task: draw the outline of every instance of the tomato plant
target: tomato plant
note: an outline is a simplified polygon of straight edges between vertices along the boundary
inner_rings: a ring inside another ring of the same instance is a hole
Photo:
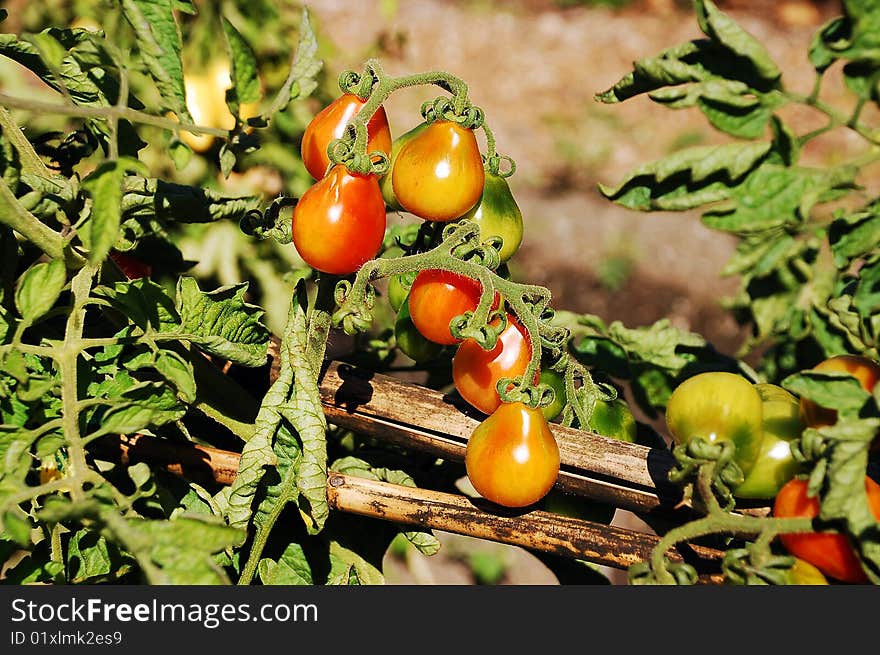
[[[325,177],[314,184],[297,203],[292,218],[292,238],[298,253],[312,267],[322,272],[339,275],[355,272],[362,264],[376,256],[382,244],[386,225],[385,208],[376,176],[353,174],[342,165],[336,165]]]
[[[353,93],[345,93],[326,106],[313,118],[304,131],[301,144],[302,161],[309,173],[314,179],[319,180],[325,175],[330,165],[330,160],[327,150],[332,141],[344,137],[347,127],[366,102]],[[367,148],[371,151],[379,151],[389,155],[392,147],[390,128],[384,107],[380,106],[367,123],[368,137]]]
[[[497,238],[502,241],[499,252],[501,263],[507,262],[518,251],[523,239],[523,221],[522,214],[504,177],[496,173],[488,172],[485,176],[484,188],[479,202],[461,218],[476,222],[480,227],[482,240]]]
[[[686,380],[674,390],[668,401],[666,412],[666,420],[669,431],[675,441],[680,444],[685,444],[698,437],[711,443],[730,442],[735,448],[734,459],[747,476],[759,458],[762,440],[763,406],[761,396],[751,383],[742,376],[725,372],[708,372],[696,375]]]
[[[430,269],[419,272],[412,284],[409,294],[410,313],[414,325],[424,337],[438,344],[453,345],[459,341],[450,332],[450,323],[454,318],[477,308],[481,294],[481,286],[476,280],[454,273],[437,269]]]
[[[604,436],[632,443],[636,441],[637,431],[637,425],[635,419],[626,402],[619,397],[612,400],[598,399],[595,404],[590,419],[588,427],[595,432]]]
[[[564,409],[566,401],[566,393],[564,377],[554,370],[547,368],[543,368],[540,372],[539,379],[539,383],[548,385],[554,390],[554,398],[552,402],[542,407],[543,412],[548,421],[551,421],[558,417]]]
[[[475,339],[465,339],[458,347],[452,360],[452,376],[456,390],[466,402],[485,414],[492,414],[502,403],[496,387],[502,378],[516,378],[525,374],[531,355],[531,347],[524,329],[513,316],[508,315],[507,320],[508,324],[500,334],[494,347],[490,350],[485,350]],[[493,325],[499,324],[497,318]]]
[[[384,199],[389,209],[395,211],[399,211],[403,209],[394,193],[392,181],[393,177],[393,172],[398,155],[402,146],[407,143],[422,132],[428,127],[428,123],[422,122],[410,130],[397,137],[393,140],[390,153],[388,169],[380,180],[380,187]]]
[[[391,172],[393,192],[400,206],[407,211],[423,219],[442,222],[457,219],[474,207],[482,195],[485,176],[483,163],[476,138],[472,130],[448,120],[439,120],[428,125],[401,144]]]
[[[536,503],[548,493],[558,477],[560,462],[558,445],[542,412],[518,402],[501,404],[492,414],[478,425],[468,440],[465,459],[468,478],[474,487],[483,497],[497,504],[509,507],[524,507]]]
[[[815,566],[826,575],[840,581],[854,583],[863,583],[869,580],[847,535],[832,533],[787,533],[779,535],[780,541],[790,553]],[[795,478],[784,485],[776,497],[773,506],[773,515],[779,517],[802,517],[813,518],[819,515],[819,502],[817,498],[808,496],[808,485],[806,480]],[[870,478],[865,476],[865,486],[869,505],[876,519],[880,522],[880,486]]]

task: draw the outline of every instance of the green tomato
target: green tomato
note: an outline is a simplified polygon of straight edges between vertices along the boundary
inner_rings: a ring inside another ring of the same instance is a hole
[[[704,372],[687,379],[672,392],[666,408],[666,423],[673,440],[678,444],[686,444],[697,437],[712,443],[731,442],[735,448],[733,459],[740,467],[744,475],[748,476],[759,457],[763,435],[763,402],[760,394],[753,384],[742,376],[726,372]]]
[[[613,519],[616,510],[614,506],[563,492],[557,489],[551,489],[540,502],[539,508],[546,512],[596,523],[610,524]]]
[[[409,274],[393,275],[389,277],[387,293],[389,302],[392,308],[396,313],[400,312],[403,305],[407,298],[413,281],[415,277],[415,273]]]
[[[824,574],[816,567],[808,562],[797,557],[793,566],[789,570],[786,575],[786,584],[791,585],[829,585],[828,581]]]
[[[782,387],[772,384],[761,383],[753,385],[762,398],[763,408],[763,439],[757,461],[743,482],[734,491],[735,496],[741,498],[768,499],[774,498],[785,483],[789,480],[800,470],[800,466],[791,453],[790,442],[799,438],[804,428],[798,399]]]
[[[483,242],[491,237],[501,237],[502,245],[499,252],[501,263],[508,261],[520,247],[523,236],[523,217],[505,178],[487,171],[482,195],[477,204],[461,218],[473,221],[479,225]]]
[[[597,400],[589,422],[589,429],[604,436],[632,443],[636,442],[637,430],[637,424],[626,402],[619,397],[611,401]]]
[[[427,339],[417,330],[410,317],[408,298],[406,298],[401,306],[395,323],[394,330],[397,347],[406,355],[416,362],[422,362],[434,359],[442,352],[443,346]]]
[[[399,203],[392,187],[392,170],[397,158],[398,153],[403,146],[428,127],[428,123],[421,123],[415,127],[395,139],[392,143],[388,169],[386,173],[379,181],[380,189],[384,200],[389,210],[394,211],[404,211],[403,207]]]
[[[545,369],[540,372],[539,384],[547,384],[554,390],[555,394],[554,400],[548,405],[541,408],[546,420],[551,421],[560,415],[566,404],[566,396],[564,376],[557,372],[550,369]]]

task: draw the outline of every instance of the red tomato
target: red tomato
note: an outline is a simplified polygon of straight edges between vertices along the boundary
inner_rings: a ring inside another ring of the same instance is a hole
[[[429,269],[420,272],[412,284],[409,295],[409,306],[411,319],[417,330],[426,338],[438,344],[451,345],[458,341],[450,332],[449,326],[452,319],[469,311],[474,311],[477,307],[480,299],[482,286],[478,281],[455,273],[436,269]]]
[[[880,364],[865,357],[854,355],[841,355],[828,358],[815,366],[812,370],[819,371],[845,372],[857,378],[865,390],[871,393],[880,378]],[[837,414],[835,410],[821,407],[814,402],[806,398],[800,398],[801,412],[806,426],[816,428],[828,426],[835,424],[837,419]]]
[[[427,125],[399,148],[392,170],[392,188],[398,202],[405,210],[425,220],[448,222],[459,218],[476,205],[482,195],[485,177],[481,154],[473,131],[448,120],[440,120]]]
[[[864,583],[868,580],[855,551],[847,536],[843,534],[831,533],[792,533],[779,535],[780,541],[789,553],[812,564],[826,575],[841,581],[855,583]],[[816,517],[820,510],[818,498],[807,496],[807,481],[795,478],[784,485],[777,495],[774,503],[773,514],[778,517]],[[869,504],[875,517],[880,521],[880,486],[866,476],[865,480]]]
[[[305,129],[301,144],[301,152],[304,165],[313,178],[320,180],[325,174],[330,163],[327,151],[330,142],[344,136],[348,124],[366,103],[355,94],[346,93],[335,100],[317,114]],[[381,106],[367,123],[368,137],[368,152],[381,151],[389,155],[391,150],[391,136],[385,108]]]
[[[465,339],[458,348],[453,358],[452,367],[453,381],[456,389],[463,399],[477,409],[486,414],[492,414],[502,403],[495,386],[501,378],[514,378],[524,375],[531,357],[531,348],[526,331],[513,316],[508,315],[508,325],[500,335],[493,350],[485,351],[474,339]]]
[[[152,268],[151,266],[132,256],[116,250],[111,250],[109,256],[129,280],[148,277],[152,274]]]
[[[467,475],[474,488],[486,499],[507,507],[524,507],[535,503],[545,496],[553,486],[558,476],[560,465],[560,456],[557,443],[541,410],[529,407],[521,402],[503,403],[475,429],[468,441],[465,458]]]
[[[367,261],[376,256],[382,244],[386,225],[385,205],[375,175],[352,174],[343,165],[337,165],[323,178],[308,189],[296,205],[292,219],[292,231],[293,243],[303,260],[318,271],[338,275],[354,273]]]

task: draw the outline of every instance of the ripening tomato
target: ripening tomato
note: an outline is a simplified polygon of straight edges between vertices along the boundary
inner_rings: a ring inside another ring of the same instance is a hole
[[[763,419],[762,418],[763,437],[757,461],[743,482],[734,489],[734,496],[741,498],[773,499],[784,484],[800,470],[800,464],[795,460],[790,447],[790,442],[799,438],[804,428],[801,418],[798,399],[788,391],[778,385],[766,383],[754,384],[762,399]]]
[[[367,261],[376,256],[382,244],[386,225],[385,205],[381,197],[376,176],[353,174],[341,165],[337,165],[323,178],[310,187],[295,206],[292,221],[293,242],[301,258],[313,268],[324,273],[343,275],[355,272]]]
[[[409,309],[414,324],[421,334],[437,344],[452,345],[458,341],[451,333],[449,328],[451,320],[469,311],[473,311],[477,308],[481,296],[482,286],[478,281],[455,273],[438,269],[428,269],[419,272],[411,286],[409,294]]]
[[[560,456],[557,443],[542,412],[519,402],[501,404],[492,414],[478,425],[468,440],[465,458],[466,469],[469,480],[478,493],[494,503],[508,507],[524,507],[537,502],[548,493],[557,480],[560,466]]]
[[[670,433],[676,444],[685,444],[695,438],[699,437],[711,443],[730,441],[735,447],[734,460],[747,476],[757,460],[760,451],[763,433],[762,427],[763,409],[761,396],[752,383],[742,376],[726,372],[704,372],[683,381],[671,394],[666,409],[666,421]]]
[[[880,378],[880,364],[866,357],[854,355],[839,355],[828,358],[811,369],[815,371],[838,372],[847,373],[857,378],[863,389],[871,393]],[[828,426],[835,424],[837,420],[837,414],[835,410],[821,407],[814,402],[806,398],[801,398],[800,402],[802,415],[806,426],[816,428]]]
[[[791,585],[829,585],[828,581],[824,574],[816,567],[803,559],[795,558],[795,562],[786,574],[786,584]]]
[[[512,315],[507,315],[508,325],[501,333],[494,348],[488,351],[484,350],[474,339],[465,339],[459,346],[453,358],[452,371],[454,386],[463,399],[483,413],[491,415],[502,403],[496,388],[500,379],[521,377],[525,372],[531,357],[531,348],[526,331]]]
[[[229,63],[223,60],[219,60],[212,63],[204,73],[188,73],[184,76],[185,98],[187,109],[196,125],[230,130],[235,127],[235,118],[226,103],[226,90],[232,87],[232,83]],[[203,153],[209,150],[214,141],[214,136],[181,131],[180,139],[194,151]],[[240,104],[239,113],[243,120],[258,115],[260,107],[260,101]]]
[[[485,175],[479,147],[473,131],[448,120],[440,120],[431,123],[401,146],[391,172],[394,195],[403,209],[425,220],[447,222],[457,219],[470,210],[478,202],[483,190]]]
[[[398,154],[403,145],[409,142],[414,137],[419,134],[428,127],[428,124],[423,122],[418,125],[414,128],[394,139],[392,143],[389,161],[389,165],[387,171],[380,180],[380,187],[384,199],[389,209],[393,211],[399,211],[403,209],[396,197],[393,190],[392,178],[392,174]]]
[[[395,340],[399,350],[416,362],[422,362],[434,359],[442,352],[443,346],[427,339],[415,328],[411,319],[408,300],[404,300],[400,308],[394,327]]]
[[[304,131],[301,146],[301,153],[303,162],[310,175],[317,180],[323,178],[329,165],[328,146],[335,139],[341,139],[345,134],[346,128],[367,102],[353,93],[346,93],[336,99],[315,115]],[[381,105],[368,122],[367,127],[368,142],[367,146],[368,152],[381,151],[388,155],[391,150],[391,135],[386,113]]]
[[[461,218],[478,224],[480,228],[480,238],[484,241],[492,237],[501,237],[502,243],[499,253],[501,262],[506,262],[514,255],[521,245],[524,230],[522,213],[513,196],[505,178],[490,172],[485,175],[484,188],[478,204]]]
[[[868,580],[857,555],[847,535],[839,533],[789,533],[779,535],[780,541],[789,553],[814,565],[826,575],[844,582],[863,583]],[[795,478],[786,483],[779,492],[774,502],[773,515],[782,518],[815,517],[819,514],[820,507],[819,500],[814,497],[808,497],[808,484],[806,480]],[[874,515],[880,522],[880,485],[865,475],[865,481],[869,507]]]

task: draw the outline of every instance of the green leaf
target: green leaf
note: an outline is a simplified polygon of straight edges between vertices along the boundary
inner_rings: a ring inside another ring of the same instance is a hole
[[[2,531],[16,542],[20,547],[25,548],[31,546],[31,532],[33,527],[28,517],[20,511],[9,510],[3,513],[2,522]]]
[[[127,390],[117,398],[118,402],[103,415],[100,428],[92,436],[103,434],[135,433],[149,426],[157,426],[180,419],[186,412],[186,407],[180,403],[174,391],[164,384],[149,382],[142,382]]]
[[[170,0],[121,0],[124,16],[134,30],[137,38],[140,55],[144,60],[166,106],[180,118],[186,120],[191,118],[186,107],[182,65],[180,56],[182,47],[180,33],[174,15],[174,3]]]
[[[117,161],[105,161],[83,181],[82,187],[93,198],[88,229],[89,261],[94,264],[102,262],[116,243],[121,219],[122,191],[122,179],[126,169]]]
[[[763,45],[726,14],[718,9],[711,0],[696,0],[695,5],[699,26],[705,34],[722,45],[736,55],[748,61],[760,77],[768,81],[775,81],[781,76],[781,72]]]
[[[231,75],[237,103],[244,104],[257,102],[261,99],[262,93],[256,57],[250,45],[229,20],[224,17],[222,23],[231,60]]]
[[[699,99],[697,104],[712,126],[721,131],[736,137],[746,139],[755,139],[762,136],[772,115],[772,108],[766,104],[760,103],[750,107],[743,107],[704,97]]]
[[[221,147],[219,155],[219,158],[222,175],[227,179],[235,166],[237,157],[235,151],[226,144],[225,142]]]
[[[275,98],[267,114],[272,115],[284,110],[292,100],[306,98],[317,88],[317,76],[323,66],[323,62],[317,58],[318,42],[311,26],[308,9],[303,6],[299,29],[299,37],[297,47],[288,76]]]
[[[175,166],[178,171],[184,169],[191,159],[192,155],[192,150],[183,142],[175,138],[169,143],[169,154]]]
[[[880,241],[880,205],[872,205],[866,211],[836,219],[832,224],[829,231],[829,239],[834,257],[836,266],[841,269],[845,268],[855,259],[876,251],[877,245]]]
[[[781,385],[796,395],[812,400],[822,407],[835,410],[844,415],[856,415],[870,397],[869,393],[863,389],[860,382],[854,376],[841,372],[806,370],[789,376],[782,380]]]
[[[30,267],[21,277],[16,288],[15,297],[15,304],[25,321],[32,322],[44,315],[54,306],[67,282],[65,263],[61,260],[53,260],[49,262],[40,262]]]
[[[260,307],[246,303],[244,297],[248,284],[244,283],[220,288],[211,292],[201,292],[194,277],[181,277],[177,289],[177,308],[181,321],[179,331],[181,338],[191,341],[210,354],[247,366],[260,366],[266,363],[269,331],[260,321],[263,311]]]
[[[301,545],[296,543],[290,543],[276,562],[267,558],[261,560],[259,567],[260,580],[266,585],[282,585],[301,586],[312,585],[313,581],[311,567],[306,557],[305,551]]]
[[[170,350],[161,350],[157,351],[143,350],[134,357],[124,360],[124,366],[129,370],[139,370],[145,368],[153,368],[167,380],[173,384],[180,399],[188,403],[193,403],[196,398],[196,383],[192,364],[178,353]]]
[[[71,538],[68,544],[67,563],[67,581],[72,584],[79,584],[83,583],[94,584],[111,582],[131,571],[133,560],[119,549],[116,544],[109,542],[97,532],[85,528],[76,532]]]
[[[95,290],[96,296],[105,298],[132,323],[143,330],[151,330],[163,333],[172,333],[179,329],[181,320],[176,308],[174,300],[166,293],[163,287],[146,278],[116,283],[113,288],[102,287]]]

